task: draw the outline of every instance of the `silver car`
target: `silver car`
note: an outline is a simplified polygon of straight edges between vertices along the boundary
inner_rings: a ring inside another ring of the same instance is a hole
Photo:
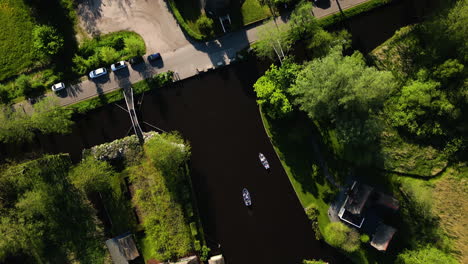
[[[92,79],[97,78],[101,76],[103,76],[107,74],[107,72],[106,68],[99,68],[95,70],[90,72],[89,75],[90,78]]]
[[[120,69],[126,68],[127,66],[125,62],[126,61],[120,61],[116,63],[111,65],[111,70],[115,72],[116,71]]]
[[[58,83],[55,84],[51,87],[52,91],[56,92],[61,90],[65,89],[65,84],[62,82]]]

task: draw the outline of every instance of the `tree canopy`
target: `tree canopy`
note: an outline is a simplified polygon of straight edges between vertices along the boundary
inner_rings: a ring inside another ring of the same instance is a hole
[[[63,47],[63,39],[57,32],[53,27],[45,25],[41,25],[35,27],[33,31],[33,45],[35,49],[43,55],[47,56],[51,56],[56,55],[60,52]]]
[[[2,236],[0,243],[0,260],[4,260],[6,257],[26,254],[33,258],[35,263],[68,263],[77,261],[83,263],[103,263],[106,254],[102,242],[103,236],[101,224],[95,217],[95,213],[84,196],[73,187],[68,180],[67,175],[71,163],[68,155],[54,155],[8,167],[0,173],[0,197],[2,197],[0,204],[0,232]]]
[[[43,133],[68,133],[73,123],[71,120],[72,111],[64,108],[60,108],[56,99],[49,97],[41,100],[34,105],[32,113],[27,113],[20,108],[16,109],[12,106],[0,105],[0,141],[8,143],[17,143],[31,140],[34,136],[36,131],[39,131]]]
[[[254,90],[256,93],[258,98],[257,102],[270,117],[274,119],[284,117],[293,110],[292,105],[289,99],[288,92],[302,66],[294,63],[291,59],[285,59],[282,66],[278,67],[275,65],[271,65],[269,70],[267,70],[263,76],[258,79],[254,86]]]

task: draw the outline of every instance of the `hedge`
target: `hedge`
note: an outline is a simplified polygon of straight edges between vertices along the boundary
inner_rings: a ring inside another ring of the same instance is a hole
[[[378,7],[383,6],[393,1],[394,0],[372,0],[359,4],[353,7],[346,9],[341,12],[337,13],[318,19],[319,23],[322,28],[326,28],[331,26],[337,23],[351,18],[358,15],[369,11],[373,9]]]
[[[194,39],[198,41],[204,40],[205,38],[206,37],[192,30],[189,26],[185,21],[184,19],[177,8],[176,4],[175,4],[174,0],[168,0],[169,5],[177,21],[182,27],[187,34]]]
[[[122,88],[117,90],[91,98],[90,99],[73,104],[67,107],[72,110],[76,113],[83,114],[87,112],[110,103],[116,102],[124,99]],[[173,81],[172,80],[173,72],[169,71],[168,72],[157,74],[151,78],[140,81],[132,85],[135,94],[139,94],[152,89],[161,87]]]

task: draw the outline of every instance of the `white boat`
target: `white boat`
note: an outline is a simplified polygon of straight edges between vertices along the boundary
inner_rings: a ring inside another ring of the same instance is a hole
[[[263,154],[261,153],[259,153],[259,157],[260,161],[264,167],[264,168],[268,170],[269,168],[270,170],[270,166],[267,160]]]
[[[251,206],[252,203],[249,191],[245,188],[244,188],[242,192],[243,199],[246,206]]]

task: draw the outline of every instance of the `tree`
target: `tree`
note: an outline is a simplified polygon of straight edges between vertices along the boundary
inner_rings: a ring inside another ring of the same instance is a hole
[[[58,54],[62,50],[63,46],[63,37],[59,36],[57,32],[53,27],[45,25],[36,26],[33,30],[33,45],[36,50],[40,53],[45,56],[53,56]]]
[[[120,56],[118,52],[112,47],[110,47],[104,46],[106,47],[101,47],[99,50],[99,57],[102,63],[109,64],[111,64],[118,60]]]
[[[1,103],[5,104],[10,102],[10,95],[8,90],[6,86],[1,84],[0,85],[0,103]]]
[[[7,143],[17,143],[31,140],[34,136],[32,123],[31,123],[28,115],[24,111],[20,109],[16,110],[11,106],[0,105],[0,141]]]
[[[395,263],[398,264],[422,264],[420,263],[429,264],[436,264],[440,263],[449,264],[454,264],[458,263],[455,258],[436,248],[429,246],[414,250],[408,250],[398,255],[398,257]]]
[[[273,60],[276,55],[281,63],[283,59],[286,55],[291,46],[292,42],[291,38],[288,35],[289,28],[289,24],[281,24],[276,26],[268,21],[267,21],[264,26],[259,29],[258,36],[258,40],[253,47],[257,55],[264,58],[268,58]]]
[[[336,46],[326,57],[314,60],[305,66],[303,70],[299,73],[295,84],[292,86],[291,93],[297,96],[295,102],[312,118],[323,122],[334,123],[341,119],[351,116],[358,117],[367,117],[369,113],[376,112],[382,107],[384,102],[388,96],[394,89],[396,85],[391,72],[379,71],[374,68],[366,66],[362,55],[357,52],[350,56],[343,57],[340,46]]]
[[[284,117],[293,110],[292,106],[288,98],[288,90],[294,82],[297,74],[300,70],[301,66],[296,64],[290,59],[285,59],[283,65],[279,69],[276,65],[271,65],[270,69],[266,71],[264,75],[258,79],[254,86],[254,90],[256,93],[258,98],[257,102],[267,114],[269,116],[274,119]]]
[[[340,222],[333,222],[329,224],[325,227],[324,237],[326,242],[334,247],[340,248],[350,253],[356,251],[360,246],[360,241],[358,232],[351,228]]]
[[[414,80],[402,88],[401,95],[392,103],[390,112],[391,118],[396,127],[401,127],[419,136],[427,136],[440,135],[444,134],[441,124],[441,120],[449,118],[454,110],[454,106],[448,101],[445,94],[437,88],[441,85],[437,82],[431,81]]]
[[[71,122],[72,110],[60,107],[56,98],[51,97],[47,97],[37,102],[37,103],[33,105],[34,110],[31,116],[31,120],[34,127],[43,133],[59,133],[63,134],[71,132],[72,120]]]
[[[145,52],[146,48],[144,42],[136,37],[129,37],[124,39],[125,47],[125,51],[131,56],[142,56]]]
[[[104,161],[100,161],[91,156],[87,156],[76,166],[69,172],[69,177],[71,182],[77,189],[81,190],[86,194],[107,192],[111,190],[112,184],[116,176],[114,171],[111,165]]]
[[[19,95],[20,94],[27,96],[31,94],[33,90],[32,82],[31,81],[31,77],[30,77],[26,75],[22,74],[15,80],[15,86],[17,90],[17,94]]]
[[[213,20],[205,15],[202,15],[197,19],[196,24],[202,34],[206,36],[210,36],[214,35],[214,31],[213,26],[214,23]]]
[[[324,31],[323,30],[318,23],[316,18],[313,16],[312,9],[313,7],[311,2],[302,1],[304,2],[299,3],[296,7],[291,14],[290,19],[288,22],[290,25],[290,37],[296,41],[302,39],[306,39],[312,37],[315,33],[319,31]]]

